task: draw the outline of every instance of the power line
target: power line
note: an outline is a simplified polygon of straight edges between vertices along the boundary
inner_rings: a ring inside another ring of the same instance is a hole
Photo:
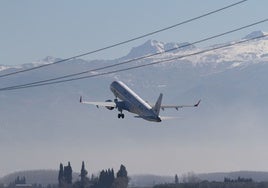
[[[151,54],[136,58],[118,63],[111,65],[101,67],[84,71],[82,72],[71,74],[59,77],[49,79],[38,81],[33,82],[25,84],[16,85],[14,86],[10,86],[9,88],[23,87],[33,85],[49,82],[67,78],[77,76],[95,71],[98,71],[122,65],[132,63],[130,62],[141,60],[146,58],[151,57],[165,53],[173,51],[178,49],[183,48],[200,43],[213,39],[232,33],[240,30],[260,24],[268,21],[268,19],[264,19],[264,20],[259,21],[248,25],[237,28],[223,33],[206,38],[198,41],[174,48],[167,50],[164,52],[160,52],[153,54]]]
[[[242,0],[237,2],[221,8],[204,14],[190,19],[184,21],[167,27],[148,33],[131,39],[121,42],[108,46],[95,50],[78,55],[74,56],[64,59],[60,60],[50,64],[46,64],[30,68],[13,72],[1,75],[0,74],[0,78],[1,78],[17,74],[30,71],[57,64],[61,63],[74,59],[82,57],[88,55],[98,52],[102,51],[115,47],[134,41],[139,39],[143,38],[162,32],[179,26],[185,24],[199,19],[210,15],[224,10],[243,3],[249,0]]]
[[[106,72],[93,75],[86,76],[75,78],[63,80],[52,82],[38,84],[25,86],[15,86],[3,88],[0,88],[0,91],[5,91],[22,89],[27,88],[42,86],[55,84],[73,81],[89,78],[101,76],[126,71],[153,65],[176,60],[192,56],[197,55],[208,52],[224,48],[248,42],[254,40],[266,37],[268,36],[268,34],[266,34],[264,35],[248,39],[241,41],[236,42],[216,47],[209,49],[203,50],[189,54],[168,59],[157,61],[150,63],[134,66],[117,70],[111,71]]]

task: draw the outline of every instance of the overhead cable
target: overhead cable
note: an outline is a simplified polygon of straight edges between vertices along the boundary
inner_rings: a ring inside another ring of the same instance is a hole
[[[143,38],[162,32],[179,26],[185,24],[199,19],[213,14],[227,9],[243,3],[249,0],[242,0],[237,2],[221,8],[204,14],[190,19],[184,21],[167,27],[148,33],[131,39],[124,41],[111,45],[95,50],[78,55],[74,56],[54,62],[49,64],[45,64],[38,66],[26,69],[20,70],[13,72],[0,75],[0,79],[1,78],[17,74],[30,71],[57,64],[69,61],[70,60],[78,58],[95,53],[109,49],[115,47]]]
[[[243,26],[238,28],[222,33],[203,39],[190,43],[180,46],[167,50],[163,52],[159,52],[152,54],[150,54],[132,59],[117,63],[110,65],[104,66],[97,68],[91,69],[84,71],[72,74],[70,74],[54,78],[38,81],[33,82],[25,84],[20,84],[19,87],[32,85],[39,84],[49,82],[59,80],[72,77],[81,75],[106,69],[122,65],[128,64],[132,62],[141,60],[147,58],[155,56],[169,52],[184,48],[197,44],[204,42],[232,33],[251,27],[268,21],[268,19],[265,19],[245,26]],[[11,87],[15,87],[17,86],[13,86]]]

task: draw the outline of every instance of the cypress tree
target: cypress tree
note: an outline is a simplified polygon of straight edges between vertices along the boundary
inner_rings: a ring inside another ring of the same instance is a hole
[[[82,188],[86,187],[87,181],[88,180],[86,176],[87,176],[88,173],[86,169],[85,170],[85,165],[83,160],[82,164],[80,178],[81,176],[81,186]]]
[[[60,168],[58,178],[59,187],[63,187],[64,181],[64,171],[62,163],[60,163]]]
[[[126,167],[125,166],[121,164],[120,169],[117,174],[118,179],[120,177],[126,177],[127,179],[127,174]]]
[[[83,160],[82,164],[81,171],[80,177],[81,175],[81,181],[84,181],[88,173],[86,169],[85,170],[85,165]]]
[[[179,183],[179,179],[177,173],[175,176],[175,184],[178,184]]]
[[[117,177],[114,181],[114,184],[113,182],[112,188],[127,188],[129,179],[128,179],[126,167],[123,164],[122,166],[121,164],[120,169],[117,173]]]
[[[72,168],[70,164],[70,162],[68,162],[68,166],[65,166],[64,169],[64,178],[66,183],[68,184],[72,184]]]

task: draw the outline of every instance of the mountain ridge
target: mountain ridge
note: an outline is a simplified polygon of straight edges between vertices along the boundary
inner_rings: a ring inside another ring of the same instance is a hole
[[[227,47],[219,50],[224,52],[220,55],[211,55],[216,52],[210,52],[203,54],[199,55],[195,55],[189,58],[182,58],[194,63],[196,65],[198,61],[202,64],[202,63],[207,62],[215,63],[220,62],[228,62],[235,61],[239,62],[247,60],[248,61],[258,58],[268,58],[268,53],[263,53],[268,51],[267,43],[268,37],[264,37],[266,38],[257,39],[246,43],[241,45],[236,45],[233,47]],[[177,48],[179,49],[155,56],[150,57],[149,59],[156,59],[168,57],[171,54],[178,56],[179,55],[184,55],[192,51],[195,52],[201,49],[187,42],[182,43],[178,43],[172,42],[166,43],[154,40],[147,40],[146,42],[138,46],[132,48],[129,53],[125,56],[118,59],[131,59],[151,54],[162,53],[171,49]],[[8,66],[2,65],[0,68],[0,72],[12,68],[18,69],[25,68],[30,68],[35,67],[41,65],[50,64],[62,60],[61,58],[51,57],[53,56],[48,56],[43,59],[35,62],[20,65]],[[263,36],[268,33],[261,31],[253,31],[241,39],[251,39],[255,37]],[[227,57],[233,57],[237,55],[237,59],[231,59]],[[241,50],[244,54],[246,51],[246,55],[241,55]],[[240,46],[241,49],[237,50],[238,49],[236,46]],[[229,56],[226,54],[233,52]],[[199,56],[203,56],[202,60]],[[93,60],[92,63],[97,60]]]

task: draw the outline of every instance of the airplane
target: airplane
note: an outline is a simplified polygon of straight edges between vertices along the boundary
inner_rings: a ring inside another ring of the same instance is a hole
[[[166,108],[173,108],[177,110],[180,108],[187,107],[198,107],[201,101],[200,99],[196,104],[192,105],[162,105],[162,101],[163,95],[161,92],[155,104],[156,105],[151,105],[140,97],[132,90],[125,84],[121,81],[113,81],[110,86],[110,89],[115,96],[115,97],[114,101],[110,100],[106,100],[105,102],[91,102],[83,101],[82,96],[80,98],[80,103],[84,104],[88,104],[97,106],[99,109],[99,106],[105,107],[110,110],[112,110],[116,108],[120,113],[118,115],[119,120],[120,118],[124,119],[125,115],[123,114],[123,110],[128,111],[137,115],[137,116],[134,117],[141,118],[142,118],[148,121],[155,122],[160,122],[165,118],[160,116],[159,117],[160,109],[164,110]]]

